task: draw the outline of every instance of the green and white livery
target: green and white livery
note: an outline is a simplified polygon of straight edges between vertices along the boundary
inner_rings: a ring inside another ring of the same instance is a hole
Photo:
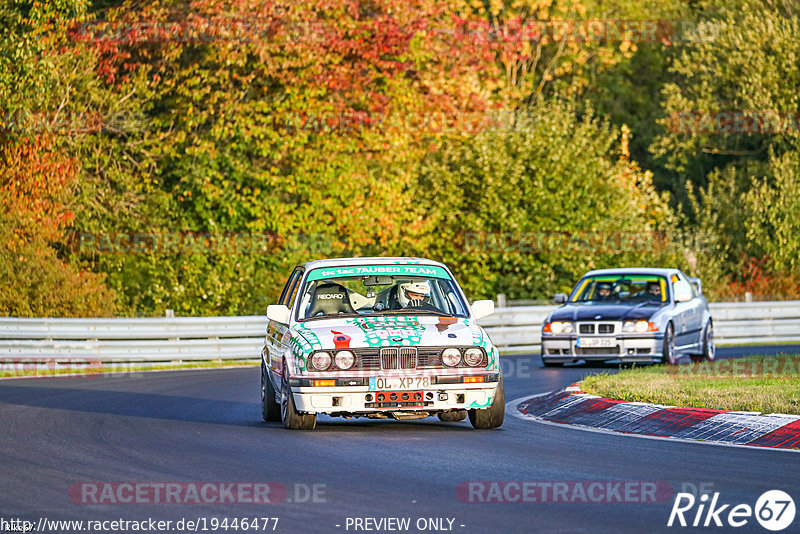
[[[281,421],[289,429],[314,429],[318,415],[406,419],[436,416],[443,421],[454,422],[468,418],[475,428],[494,428],[503,424],[504,398],[498,350],[475,320],[493,313],[493,301],[468,302],[449,269],[440,263],[420,258],[354,258],[312,261],[296,267],[289,278],[277,304],[267,307],[268,326],[262,357],[262,414],[266,421]]]

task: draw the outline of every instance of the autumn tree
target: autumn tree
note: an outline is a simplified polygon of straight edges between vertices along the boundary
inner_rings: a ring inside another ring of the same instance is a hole
[[[69,103],[75,88],[64,81],[71,78],[65,75],[74,66],[81,66],[80,52],[65,46],[65,30],[85,6],[81,3],[53,2],[16,2],[3,4],[0,10],[0,24],[4,28],[0,37],[0,109],[3,113],[3,128],[0,134],[0,275],[5,280],[0,294],[0,312],[9,315],[107,315],[113,311],[113,296],[104,288],[102,276],[81,271],[68,264],[57,250],[64,246],[65,232],[73,223],[74,215],[70,202],[78,177],[79,164],[64,147],[64,137],[94,126],[87,123],[87,116],[74,114]],[[79,68],[82,77],[94,75]]]

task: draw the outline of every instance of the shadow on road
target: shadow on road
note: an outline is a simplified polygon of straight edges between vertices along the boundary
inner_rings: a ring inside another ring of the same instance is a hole
[[[284,431],[281,423],[267,423],[262,420],[258,403],[136,392],[96,390],[56,386],[52,387],[14,384],[16,387],[3,387],[0,383],[0,415],[4,404],[47,409],[176,421],[228,425],[243,427],[259,427]],[[317,431],[352,432],[380,429],[425,429],[429,431],[441,431],[458,432],[472,430],[468,422],[448,423],[439,421],[436,417],[414,420],[343,419],[320,416],[317,425]]]

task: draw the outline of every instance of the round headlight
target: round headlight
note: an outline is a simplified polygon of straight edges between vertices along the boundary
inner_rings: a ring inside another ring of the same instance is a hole
[[[442,353],[442,361],[446,366],[453,367],[457,366],[461,360],[461,354],[459,350],[455,348],[446,348]]]
[[[464,361],[467,365],[472,366],[479,366],[483,361],[483,353],[481,349],[475,348],[470,348],[465,351],[464,356]]]
[[[564,322],[563,325],[563,330],[565,333],[569,333],[573,332],[573,324],[569,322]]]
[[[355,361],[355,357],[351,351],[343,350],[336,353],[334,361],[337,367],[343,370],[348,369],[352,367]]]
[[[313,354],[311,358],[312,367],[317,370],[326,370],[332,364],[332,359],[329,353],[321,351]]]
[[[648,322],[643,320],[641,320],[636,322],[635,327],[635,331],[639,333],[647,332],[648,328]]]
[[[555,333],[557,334],[562,332],[564,327],[564,323],[556,321],[551,323],[551,332]]]
[[[624,332],[633,332],[635,329],[635,325],[633,321],[627,321],[623,324],[623,328],[622,328]]]

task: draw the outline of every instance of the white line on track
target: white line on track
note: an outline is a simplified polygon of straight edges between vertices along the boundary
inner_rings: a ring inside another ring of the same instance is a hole
[[[627,433],[575,424],[567,424],[548,421],[538,417],[521,413],[517,408],[517,405],[524,401],[548,395],[553,392],[547,392],[532,395],[528,395],[518,398],[506,403],[505,411],[513,416],[526,421],[532,421],[541,424],[548,425],[564,429],[572,429],[609,435],[638,438],[651,440],[666,441],[674,443],[685,443],[716,446],[740,449],[745,448],[764,451],[772,451],[790,453],[800,453],[800,449],[788,449],[764,447],[742,444],[732,444],[724,442],[712,441],[703,441],[679,438],[675,437],[662,437],[631,433]]]

